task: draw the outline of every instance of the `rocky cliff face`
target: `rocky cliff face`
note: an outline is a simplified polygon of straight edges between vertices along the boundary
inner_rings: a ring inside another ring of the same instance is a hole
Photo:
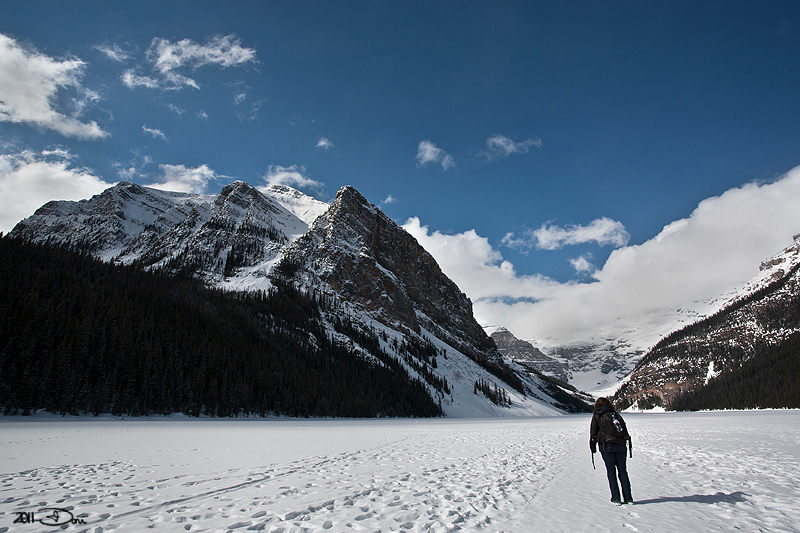
[[[530,365],[544,374],[554,377],[564,382],[568,382],[570,377],[567,365],[550,356],[546,355],[530,343],[526,341],[519,339],[506,329],[501,327],[491,333],[491,337],[495,342],[501,354],[508,359],[518,362]]]
[[[351,187],[344,187],[338,193],[329,210],[315,221],[308,233],[289,248],[285,257],[297,262],[339,294],[360,304],[386,325],[403,325],[418,334],[423,326],[457,348],[499,360],[494,344],[473,318],[471,301],[441,270],[432,256],[408,233]]]
[[[800,240],[772,259],[763,263],[761,273],[716,314],[690,325],[667,336],[649,351],[622,385],[615,396],[618,406],[624,408],[631,405],[646,408],[657,406],[668,406],[681,394],[696,389],[726,370],[737,368],[744,362],[756,357],[760,347],[778,345],[800,330]]]
[[[127,264],[136,262],[144,266],[201,278],[213,284],[246,284],[260,281],[261,289],[267,284],[266,277],[271,267],[289,243],[307,231],[309,222],[329,206],[306,197],[301,203],[286,187],[275,187],[264,194],[244,182],[238,181],[224,187],[217,196],[166,192],[123,182],[90,199],[79,202],[50,202],[17,225],[10,235],[37,242],[48,240],[81,248],[105,260]],[[287,199],[296,199],[288,206],[309,220],[303,220],[280,202]],[[299,202],[304,209],[296,209]]]
[[[122,182],[89,199],[78,202],[52,201],[39,208],[34,215],[21,221],[12,231],[10,235],[35,242],[47,241],[79,247],[106,260],[115,256],[124,248],[147,226],[161,220],[174,224],[186,218],[195,206],[205,201],[203,196],[177,193],[167,193],[126,182]]]
[[[287,281],[314,297],[320,294],[320,326],[332,341],[376,365],[399,364],[415,383],[422,383],[449,416],[502,416],[506,414],[555,414],[571,409],[560,391],[548,392],[548,385],[512,363],[506,362],[493,342],[473,318],[471,301],[441,270],[431,255],[409,234],[351,187],[342,188],[330,206],[285,186],[259,190],[239,181],[224,187],[219,195],[195,195],[160,191],[124,182],[84,202],[50,202],[16,227],[10,235],[35,242],[48,240],[83,249],[106,261],[137,265],[201,279],[209,286],[242,291],[265,290]],[[492,399],[500,390],[504,403]]]

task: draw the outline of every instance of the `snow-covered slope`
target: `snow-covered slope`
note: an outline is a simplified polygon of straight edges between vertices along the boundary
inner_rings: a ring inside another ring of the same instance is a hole
[[[47,241],[69,244],[86,250],[104,260],[129,264],[135,262],[149,267],[198,276],[215,285],[246,290],[269,288],[267,274],[286,246],[305,233],[313,220],[327,209],[327,205],[286,186],[273,186],[261,192],[243,182],[235,182],[223,188],[218,196],[168,192],[123,182],[90,199],[78,202],[61,201],[48,203],[15,227],[11,234],[35,242]]]
[[[743,287],[719,294],[709,299],[689,301],[674,309],[659,312],[658,316],[642,316],[640,321],[651,324],[645,328],[637,327],[636,323],[628,324],[621,335],[611,335],[588,337],[582,342],[566,346],[546,347],[541,349],[545,354],[556,359],[568,368],[569,383],[596,396],[613,394],[625,377],[629,375],[647,352],[652,349],[665,336],[714,315],[735,302],[743,299],[772,281],[785,275],[797,261],[797,240],[793,245],[762,264],[760,273]]]
[[[440,269],[431,255],[409,234],[351,187],[342,187],[331,206],[286,186],[275,186],[260,190],[242,182],[233,182],[216,195],[199,195],[165,192],[123,182],[96,196],[82,202],[50,202],[16,226],[10,235],[35,242],[50,241],[86,250],[104,260],[197,277],[210,286],[246,291],[269,289],[276,281],[292,283],[308,293],[332,298],[337,315],[322,316],[330,337],[379,365],[384,353],[401,363],[411,377],[423,383],[449,416],[520,416],[562,413],[560,402],[549,396],[543,383],[504,357],[474,319],[470,300]]]
[[[800,240],[796,240],[793,245],[761,265],[761,272],[725,303],[717,313],[666,336],[649,351],[621,386],[615,397],[622,406],[635,405],[642,407],[668,405],[681,394],[696,389],[721,372],[738,368],[745,362],[757,356],[762,347],[778,346],[800,330]]]

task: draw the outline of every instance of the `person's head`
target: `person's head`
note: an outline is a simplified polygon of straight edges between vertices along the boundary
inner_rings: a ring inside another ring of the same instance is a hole
[[[595,403],[594,410],[595,411],[597,411],[600,407],[605,406],[607,406],[611,408],[611,410],[615,410],[613,403],[607,398],[605,397],[598,397]]]

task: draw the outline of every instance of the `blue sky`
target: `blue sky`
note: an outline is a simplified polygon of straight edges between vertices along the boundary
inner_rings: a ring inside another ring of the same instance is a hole
[[[789,244],[800,228],[787,173],[800,164],[800,4],[789,2],[162,2],[6,2],[0,25],[0,184],[3,232],[48,199],[86,197],[119,180],[213,193],[235,178],[258,186],[281,181],[329,202],[341,186],[351,184],[424,243],[488,318],[536,321],[513,303],[530,304],[553,297],[551,291],[600,286],[609,258],[653,248],[667,226],[682,220],[699,220],[697,208],[705,199],[722,198],[716,208],[730,215],[725,191],[771,194],[787,204],[762,211],[745,204],[737,220],[759,229],[746,247],[733,237],[734,228],[718,229],[739,252],[736,270],[717,283],[687,282],[710,293],[743,283],[758,270],[758,263]],[[499,271],[510,282],[490,294],[482,290]],[[709,249],[708,242],[693,241],[676,254]],[[493,304],[508,305],[502,314],[489,311]],[[702,268],[720,269],[710,258]],[[447,266],[447,255],[464,260]],[[528,338],[544,335],[531,328]]]

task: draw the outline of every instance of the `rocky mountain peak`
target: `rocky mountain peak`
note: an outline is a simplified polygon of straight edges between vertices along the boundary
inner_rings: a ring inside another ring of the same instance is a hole
[[[314,335],[325,334],[378,366],[388,365],[430,390],[449,412],[463,415],[511,408],[544,412],[565,408],[544,389],[540,379],[529,376],[520,365],[507,365],[495,344],[474,319],[471,300],[441,271],[434,258],[406,231],[352,187],[343,187],[329,206],[285,185],[257,189],[241,181],[224,186],[217,196],[170,192],[123,182],[90,199],[79,202],[51,202],[17,225],[11,234],[33,242],[49,241],[87,250],[105,261],[137,265],[201,279],[206,285],[237,291],[280,291],[291,286],[318,303],[320,314]],[[502,404],[476,389],[478,380],[493,391],[515,389],[514,404]],[[535,400],[525,399],[526,390],[540,390]]]
[[[499,350],[506,358],[526,366],[529,366],[547,375],[552,376],[562,381],[567,382],[570,376],[567,365],[547,355],[527,341],[518,338],[504,327],[493,327],[490,335],[496,344]]]
[[[472,351],[494,349],[493,343],[473,318],[471,302],[449,278],[445,276],[432,256],[407,232],[352,187],[343,187],[338,192],[329,210],[316,220],[308,234],[294,244],[288,255],[301,261],[324,282],[340,293],[368,309],[380,320],[388,325],[398,323],[416,332],[425,327],[455,344],[469,346]]]

